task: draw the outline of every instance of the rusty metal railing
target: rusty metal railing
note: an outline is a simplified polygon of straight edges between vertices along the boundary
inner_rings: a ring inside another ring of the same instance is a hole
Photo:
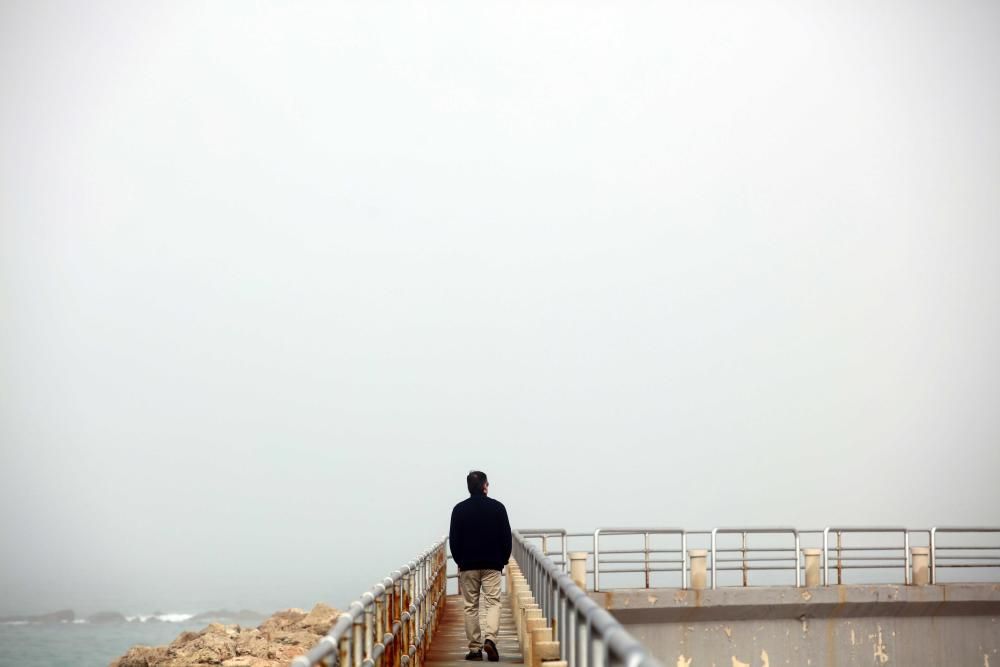
[[[446,538],[442,538],[414,560],[397,570],[349,605],[348,610],[340,615],[329,631],[308,653],[293,660],[292,667],[422,667],[425,653],[439,621],[446,584]]]

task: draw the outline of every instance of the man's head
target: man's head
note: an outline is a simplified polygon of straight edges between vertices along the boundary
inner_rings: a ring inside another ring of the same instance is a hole
[[[489,483],[488,482],[486,473],[479,471],[470,471],[467,476],[467,485],[470,495],[487,495]]]

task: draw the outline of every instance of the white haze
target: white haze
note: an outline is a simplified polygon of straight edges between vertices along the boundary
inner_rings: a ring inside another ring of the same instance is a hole
[[[483,468],[516,526],[714,525],[1000,524],[1000,4],[995,2],[693,3],[579,2],[305,3],[7,2],[0,16],[0,613],[116,609],[129,613],[247,606],[264,612],[326,600],[340,607],[443,534],[469,468]]]

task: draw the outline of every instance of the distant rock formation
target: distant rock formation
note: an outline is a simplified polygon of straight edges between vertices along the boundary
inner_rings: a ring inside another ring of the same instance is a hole
[[[107,612],[98,612],[87,617],[86,621],[89,623],[101,624],[116,623],[127,623],[128,619],[121,613],[117,612],[105,611]]]
[[[59,611],[38,615],[28,615],[0,617],[0,623],[13,623],[17,622],[40,623],[51,623],[72,622],[75,618],[75,613],[71,610],[61,610]]]
[[[306,653],[330,628],[341,612],[320,602],[308,613],[300,609],[290,609],[277,612],[255,628],[243,628],[239,625],[210,624],[200,632],[183,632],[169,645],[156,647],[134,646],[123,656],[112,662],[110,667],[193,667],[205,665],[220,665],[224,667],[285,667],[294,657]]]

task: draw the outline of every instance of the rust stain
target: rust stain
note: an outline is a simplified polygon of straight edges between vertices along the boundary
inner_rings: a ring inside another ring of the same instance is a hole
[[[832,666],[837,665],[836,656],[836,630],[834,622],[827,622],[826,639],[826,664]]]

